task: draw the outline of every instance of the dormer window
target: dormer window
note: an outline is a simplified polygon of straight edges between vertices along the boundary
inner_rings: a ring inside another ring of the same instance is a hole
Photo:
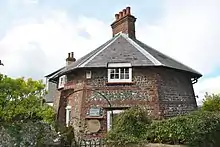
[[[66,75],[62,75],[64,76],[59,77],[59,81],[58,88],[63,88],[65,83],[66,83]]]
[[[131,63],[109,63],[108,66],[108,82],[113,82],[111,83],[117,82],[115,83],[126,82],[132,82],[132,72]]]

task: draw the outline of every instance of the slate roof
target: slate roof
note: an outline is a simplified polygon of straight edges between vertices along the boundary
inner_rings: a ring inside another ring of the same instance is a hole
[[[80,68],[104,67],[107,67],[108,62],[129,62],[131,63],[133,67],[138,66],[160,66],[172,68],[184,71],[186,71],[192,74],[192,78],[198,78],[202,76],[202,74],[187,66],[156,50],[150,47],[138,40],[129,38],[126,34],[120,33],[114,37],[109,40],[105,43],[96,49],[79,59],[75,62],[63,68],[62,68],[57,72],[55,77],[72,71],[73,70]]]
[[[52,73],[45,76],[45,77],[49,79],[49,81],[55,82],[54,79],[58,78],[60,74],[64,71],[65,67],[63,67],[59,69]]]

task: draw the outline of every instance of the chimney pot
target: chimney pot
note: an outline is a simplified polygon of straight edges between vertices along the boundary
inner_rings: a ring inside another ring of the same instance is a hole
[[[123,17],[123,11],[122,11],[120,12],[119,13],[119,19]]]
[[[115,19],[118,20],[119,18],[119,14],[115,14]]]
[[[114,36],[120,32],[127,34],[130,38],[134,39],[136,38],[135,35],[135,25],[136,19],[135,17],[131,15],[131,9],[130,7],[126,7],[126,8],[119,12],[119,14],[115,14],[115,18],[117,20],[115,21],[111,24],[113,36]]]
[[[74,52],[70,52],[69,54],[68,52],[68,57],[66,59],[66,65],[70,65],[72,63],[76,61],[76,59],[74,57]]]
[[[126,15],[130,15],[131,13],[131,8],[130,7],[126,7]]]
[[[126,9],[123,9],[123,17],[126,16]]]

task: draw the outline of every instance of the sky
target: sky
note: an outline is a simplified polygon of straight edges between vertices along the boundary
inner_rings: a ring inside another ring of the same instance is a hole
[[[66,57],[68,53],[73,51],[76,58],[77,59],[88,53],[112,37],[110,24],[114,21],[114,15],[129,5],[131,8],[131,13],[137,18],[136,25],[136,34],[137,38],[152,47],[168,55],[202,73],[203,77],[194,86],[195,94],[198,95],[197,102],[201,105],[205,92],[212,93],[220,93],[220,61],[219,57],[220,53],[220,0],[120,0],[102,1],[104,0],[61,0],[0,0],[0,58],[5,65],[0,67],[0,73],[6,74],[14,78],[21,77],[32,78],[36,80],[45,78],[44,76],[64,66]]]

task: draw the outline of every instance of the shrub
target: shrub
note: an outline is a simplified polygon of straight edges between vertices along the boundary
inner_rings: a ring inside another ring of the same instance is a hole
[[[205,98],[203,102],[203,104],[201,108],[203,109],[201,110],[210,111],[214,111],[212,112],[216,111],[220,111],[220,94],[214,94],[210,95],[207,93],[206,92]]]
[[[66,145],[72,146],[76,144],[74,130],[75,129],[71,126],[67,127],[60,127],[60,134],[62,139],[62,143]]]
[[[121,146],[131,144],[136,144],[144,142],[156,143],[173,144],[180,144],[187,145],[195,147],[204,147],[213,146],[211,147],[217,146],[216,147],[220,146],[219,135],[220,137],[220,114],[216,112],[202,111],[203,110],[192,112],[192,113],[163,120],[157,120],[151,121],[145,111],[141,109],[136,107],[137,108],[132,108],[122,113],[117,117],[113,128],[107,135],[107,143],[110,145],[117,145]]]
[[[114,123],[114,126],[107,135],[107,143],[110,145],[121,145],[119,146],[130,144],[128,143],[133,143],[142,142],[144,138],[143,137],[146,131],[147,131],[146,124],[152,123],[151,122],[151,120],[149,118],[147,113],[143,109],[136,107],[135,107],[125,111],[117,116]]]
[[[218,137],[220,134],[220,117],[218,114],[210,112],[202,111],[198,111],[184,116],[179,116],[165,120],[159,121],[154,121],[150,126],[149,124],[148,130],[146,133],[146,139],[153,143],[158,143],[177,144],[183,144],[190,145],[196,147],[207,146],[218,144]]]
[[[14,146],[33,147],[40,146],[43,144],[49,144],[53,143],[53,140],[58,137],[56,132],[51,127],[51,126],[46,123],[41,122],[37,121],[39,122],[27,121],[29,122],[25,122],[5,123],[1,123],[0,126],[0,133],[1,137],[0,140],[0,144],[3,146]]]

